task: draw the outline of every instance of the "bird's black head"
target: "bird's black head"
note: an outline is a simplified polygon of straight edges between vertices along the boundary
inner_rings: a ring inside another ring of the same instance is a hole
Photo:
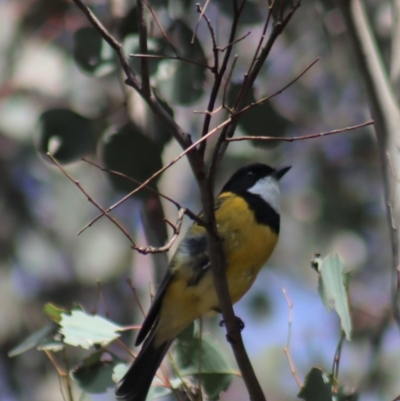
[[[277,183],[282,176],[292,167],[286,167],[279,169],[275,169],[267,165],[260,163],[256,163],[241,168],[235,172],[222,189],[222,193],[228,191],[238,193],[244,192],[250,189],[255,187],[258,182],[266,182]],[[270,177],[270,180],[264,180],[268,177]]]

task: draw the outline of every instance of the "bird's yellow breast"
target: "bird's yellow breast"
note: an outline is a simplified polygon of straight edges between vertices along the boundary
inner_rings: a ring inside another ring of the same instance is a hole
[[[267,226],[257,222],[245,199],[228,192],[220,195],[217,201],[220,205],[216,211],[216,219],[218,232],[223,241],[224,252],[227,259],[227,267],[226,274],[231,298],[233,303],[237,302],[248,290],[253,283],[259,271],[269,258],[278,240],[278,235]],[[174,337],[189,324],[198,317],[218,307],[219,303],[215,290],[211,272],[209,268],[195,285],[187,285],[193,273],[190,264],[185,263],[179,254],[174,256],[176,262],[173,271],[173,277],[166,290],[161,309],[155,342],[160,344],[166,340]],[[205,235],[205,228],[194,223],[189,230],[189,235]]]

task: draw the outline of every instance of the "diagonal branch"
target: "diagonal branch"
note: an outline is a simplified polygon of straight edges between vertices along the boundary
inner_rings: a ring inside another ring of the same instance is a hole
[[[226,71],[229,62],[233,47],[233,45],[226,48],[226,52],[219,71],[215,71],[214,76],[214,82],[209,99],[207,110],[208,113],[206,114],[204,119],[202,132],[202,136],[206,135],[209,130],[210,125],[212,116],[211,113],[214,109],[215,103],[222,83],[223,77]],[[228,41],[228,44],[232,44],[235,40],[239,19],[244,6],[244,0],[242,4],[239,8],[234,7],[234,15],[233,19],[230,33]],[[206,145],[205,141],[199,148],[199,153],[201,158],[203,158],[205,153]]]
[[[152,192],[168,201],[176,206],[178,210],[181,209],[185,209],[185,214],[194,221],[201,225],[204,225],[204,222],[199,218],[197,214],[196,214],[186,207],[184,208],[177,202],[173,199],[149,186],[143,187],[151,192]],[[119,176],[135,183],[142,186],[142,182],[139,181],[118,171],[112,170],[105,168],[90,160],[85,158],[82,158],[83,161],[97,168],[102,171],[107,172],[114,175]]]
[[[271,50],[275,42],[288,24],[296,11],[300,6],[300,0],[296,0],[291,7],[285,18],[281,21],[276,22],[265,46],[260,53],[250,72],[246,76],[240,93],[234,106],[234,110],[239,110],[244,107],[247,98],[261,69],[270,53]],[[213,177],[215,174],[216,167],[221,159],[227,148],[227,142],[220,140],[220,146],[216,148],[213,154],[213,159],[210,165],[210,168],[208,172],[208,177]],[[221,132],[221,138],[228,138],[232,137],[236,129],[240,116],[232,117],[232,123]]]
[[[226,138],[225,141],[228,142],[234,142],[246,140],[265,141],[274,141],[287,142],[291,142],[316,138],[352,131],[361,128],[374,124],[374,120],[370,120],[360,124],[343,128],[315,134],[285,138],[285,137],[260,136],[243,136],[231,138]]]
[[[400,259],[399,232],[394,228],[400,226],[400,204],[397,200],[400,194],[400,188],[393,176],[389,161],[391,161],[395,176],[400,177],[400,162],[398,148],[398,128],[400,124],[400,114],[398,105],[389,82],[387,73],[367,19],[367,15],[362,3],[358,0],[338,0],[339,7],[345,22],[352,46],[352,51],[360,76],[365,87],[372,116],[375,121],[375,129],[382,167],[387,219],[391,238],[392,254],[392,272],[393,276],[392,283],[392,306],[395,319],[400,329]]]
[[[79,235],[88,228],[92,226],[96,221],[105,215],[107,215],[113,210],[132,196],[141,190],[149,184],[153,180],[190,152],[200,143],[206,140],[217,132],[222,128],[231,122],[231,118],[229,118],[209,132],[207,135],[201,138],[186,149],[166,165],[162,168],[156,172],[135,189],[125,196],[102,213],[97,216],[89,223],[82,228],[78,233]]]
[[[113,37],[97,18],[88,7],[84,4],[82,0],[72,0],[83,13],[95,29],[99,32],[102,37],[112,48],[116,53],[122,68],[126,76],[126,84],[130,86],[138,92],[145,100],[153,112],[165,126],[170,134],[177,140],[181,147],[185,149],[189,147],[192,143],[190,135],[186,133],[166,111],[158,101],[152,90],[147,91],[143,89],[142,84],[133,71],[124,52],[122,45]],[[193,170],[199,173],[202,169],[202,164],[197,155],[197,151],[193,151],[188,158]]]

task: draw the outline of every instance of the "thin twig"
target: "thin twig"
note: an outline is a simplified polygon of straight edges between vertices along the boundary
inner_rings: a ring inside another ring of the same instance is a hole
[[[222,62],[220,70],[214,75],[214,83],[211,91],[207,108],[207,112],[212,112],[214,108],[217,97],[222,83],[223,77],[226,71],[233,47],[234,46],[229,46],[226,52]],[[238,10],[234,7],[235,9],[234,16],[231,27],[228,43],[232,43],[235,39],[236,34],[239,20],[244,5]],[[206,114],[203,124],[202,133],[203,138],[209,130],[210,125],[211,121],[211,114]],[[203,142],[199,147],[199,157],[203,159],[206,148],[206,142]]]
[[[155,115],[158,117],[165,126],[170,134],[176,139],[181,146],[185,149],[192,144],[191,138],[176,122],[167,112],[159,102],[151,89],[151,87],[147,97],[146,94],[143,90],[141,83],[133,71],[124,52],[122,45],[112,36],[91,11],[83,2],[82,0],[72,0],[84,14],[88,20],[99,33],[102,37],[111,47],[116,53],[126,77],[126,84],[135,89],[138,93],[142,95]],[[201,171],[201,160],[197,158],[195,151],[191,156],[188,156],[189,162],[194,170],[194,171]]]
[[[287,14],[283,21],[276,22],[269,37],[267,42],[257,58],[251,71],[243,83],[240,97],[239,95],[233,109],[235,110],[239,110],[243,107],[252,87],[272,48],[276,40],[288,24],[296,11],[300,5],[300,0],[296,0]],[[227,148],[228,142],[222,143],[220,141],[221,145],[218,149],[218,154],[215,158],[215,162],[213,164],[213,169],[209,169],[207,176],[209,177],[213,177],[217,166]],[[221,131],[221,136],[224,138],[230,138],[233,136],[240,118],[240,114],[238,116],[232,119],[232,123]]]
[[[133,284],[131,279],[129,278],[126,280],[128,284],[131,289],[135,299],[136,303],[137,303],[140,310],[144,318],[146,315],[146,313],[140,301],[140,299],[138,295],[137,291]]]
[[[216,49],[218,50],[222,53],[226,51],[225,50],[243,40],[248,37],[251,33],[251,31],[248,31],[248,32],[233,41],[225,46],[221,48],[219,47]]]
[[[318,57],[298,75],[291,81],[286,85],[277,91],[270,95],[259,100],[259,101],[252,103],[249,105],[234,113],[236,117],[237,116],[256,106],[261,104],[280,94],[291,86],[296,82],[308,71],[318,62],[320,58]]]
[[[225,141],[230,142],[234,142],[246,140],[272,141],[291,142],[316,138],[347,132],[351,131],[368,126],[374,124],[374,120],[371,120],[366,122],[352,126],[347,127],[330,131],[320,133],[301,136],[292,137],[288,138],[283,137],[263,136],[243,136],[232,138],[226,138]]]
[[[187,148],[165,166],[156,172],[135,189],[125,196],[102,213],[97,216],[89,223],[82,228],[78,233],[79,235],[88,228],[90,227],[99,219],[104,215],[107,215],[113,210],[143,188],[145,187],[153,180],[169,168],[183,157],[190,152],[200,143],[206,140],[217,132],[226,125],[230,123],[231,119],[229,118],[217,126],[204,136]]]
[[[174,232],[169,241],[164,246],[160,247],[155,247],[151,246],[143,247],[135,246],[134,249],[140,253],[145,254],[154,254],[166,252],[170,249],[178,237],[180,233],[181,228],[184,215],[186,210],[183,208],[178,211],[178,217],[174,226],[171,222],[167,222],[172,226]]]
[[[64,377],[66,373],[65,372],[65,371],[58,363],[52,352],[48,350],[44,349],[44,351],[46,355],[49,359],[55,368],[57,372],[60,377]]]
[[[200,5],[201,4],[196,4],[197,11],[201,14],[199,18],[199,20],[196,26],[195,30],[193,34],[192,43],[197,32],[198,25],[200,21],[202,16],[203,16],[205,20],[209,30],[212,42],[212,47],[214,58],[214,64],[211,70],[214,74],[217,74],[219,69],[219,55],[218,50],[215,33],[213,28],[211,22],[205,13],[205,10],[208,4],[209,0],[206,3],[203,10]]]
[[[302,384],[300,380],[297,375],[296,369],[290,353],[291,330],[292,326],[293,314],[293,304],[285,288],[282,289],[285,298],[288,304],[289,309],[288,328],[288,333],[287,338],[286,345],[284,349],[284,352],[287,358],[291,371],[292,374],[299,388],[301,388]]]
[[[66,370],[64,376],[65,381],[67,390],[68,398],[69,396],[69,401],[73,401],[74,399],[72,388],[72,384],[71,379],[69,372],[70,372],[69,364],[65,348],[63,348],[62,352],[62,356],[63,360]]]
[[[133,87],[139,91],[141,90],[141,86],[139,80],[135,75],[126,58],[124,52],[122,45],[114,38],[97,18],[93,12],[84,4],[82,0],[73,0],[73,1],[91,23],[99,32],[103,38],[116,52],[119,59],[121,65],[127,78]]]
[[[342,349],[345,337],[345,335],[344,331],[341,331],[341,334],[339,342],[336,349],[332,366],[332,369],[333,383],[338,382],[339,369],[341,354]]]
[[[182,223],[183,218],[186,212],[186,208],[181,208],[178,212],[178,217],[175,225],[173,225],[169,222],[168,222],[173,228],[174,233],[166,245],[159,247],[149,246],[145,247],[139,246],[135,243],[130,235],[127,230],[92,198],[87,192],[82,185],[65,171],[65,170],[50,153],[47,153],[48,156],[53,162],[67,178],[77,186],[80,190],[94,206],[102,212],[102,216],[104,215],[118,227],[129,240],[131,243],[131,248],[137,251],[142,254],[155,254],[167,252],[171,247],[179,235]]]
[[[84,194],[90,203],[91,203],[107,217],[113,224],[117,226],[120,230],[127,238],[133,246],[136,246],[132,238],[126,229],[115,219],[111,215],[107,214],[105,210],[91,197],[78,180],[76,180],[71,176],[69,174],[49,152],[47,155],[52,161],[67,178],[78,187],[80,191]]]
[[[180,204],[168,196],[161,193],[153,188],[149,186],[143,187],[151,192],[152,192],[165,199],[174,205],[178,210],[184,208],[185,210],[185,214],[194,221],[195,221],[200,225],[204,225],[204,223],[200,217],[196,214],[186,207],[184,207]],[[142,182],[115,170],[111,170],[103,167],[88,159],[82,157],[82,161],[83,161],[101,170],[102,171],[107,172],[114,175],[119,176],[135,183],[142,186]]]
[[[197,35],[197,31],[202,18],[204,17],[207,21],[207,17],[205,16],[205,12],[207,8],[210,1],[211,0],[206,0],[206,2],[203,8],[202,9],[199,3],[196,4],[196,6],[197,10],[200,14],[194,30],[193,33],[191,41],[192,45],[194,42],[195,36]]]
[[[175,47],[170,40],[164,29],[158,19],[153,9],[147,0],[143,0],[144,4],[145,3],[153,17],[153,18],[157,25],[160,31],[164,38],[167,42],[177,57],[179,57],[178,53]]]
[[[142,54],[132,53],[134,54],[129,54],[129,57],[133,58],[137,58],[144,59],[142,58],[149,59],[149,58],[156,59],[162,59],[175,60],[184,62],[202,67],[211,71],[213,71],[213,67],[212,67],[208,65],[197,62],[180,56],[181,55],[173,56],[162,55],[146,54]]]

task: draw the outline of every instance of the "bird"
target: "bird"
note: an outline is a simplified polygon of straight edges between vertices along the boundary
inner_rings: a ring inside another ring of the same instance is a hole
[[[145,401],[153,379],[164,357],[176,336],[192,323],[196,319],[210,312],[220,312],[218,299],[214,286],[208,251],[206,228],[194,221],[178,246],[170,262],[168,270],[157,291],[147,315],[136,338],[135,345],[143,344],[136,358],[116,388],[115,392],[117,400],[130,401]],[[279,180],[290,170],[290,166],[276,169],[261,163],[256,163],[239,168],[225,184],[215,201],[215,212],[217,231],[222,241],[226,262],[226,275],[231,299],[233,304],[240,300],[253,284],[262,266],[267,262],[278,241],[280,225],[280,195]]]

